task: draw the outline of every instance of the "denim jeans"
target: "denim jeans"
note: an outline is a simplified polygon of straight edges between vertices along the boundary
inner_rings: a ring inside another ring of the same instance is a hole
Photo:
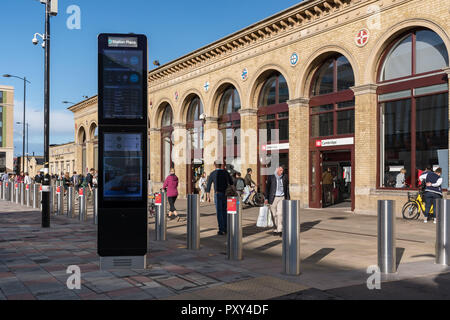
[[[443,197],[438,194],[431,192],[425,192],[425,194],[424,196],[426,205],[425,206],[425,212],[424,214],[427,219],[431,217],[436,217],[436,207],[434,204],[434,214],[432,215],[430,215],[430,211],[431,207],[434,203],[435,198],[436,199],[440,199]]]
[[[223,232],[227,232],[227,198],[224,193],[216,193],[215,196],[215,203],[219,228],[219,231]]]

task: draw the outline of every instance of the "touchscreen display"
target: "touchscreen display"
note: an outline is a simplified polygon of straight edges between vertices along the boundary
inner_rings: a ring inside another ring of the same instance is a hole
[[[139,50],[119,50],[115,49],[111,50],[107,49],[103,51],[103,89],[103,115],[104,119],[144,119],[143,92],[143,84],[145,79],[141,78],[146,74],[142,74],[144,62],[143,52]]]
[[[138,200],[142,199],[143,193],[143,183],[142,179],[143,161],[144,161],[143,154],[142,134],[138,133],[104,133],[103,176],[104,185],[103,192],[104,200],[108,201],[115,200]]]

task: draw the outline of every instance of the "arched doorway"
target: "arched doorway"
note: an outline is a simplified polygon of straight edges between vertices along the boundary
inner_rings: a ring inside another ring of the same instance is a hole
[[[443,40],[433,31],[420,28],[403,34],[392,42],[390,46],[386,49],[379,66],[378,75],[379,141],[378,164],[378,188],[399,188],[396,178],[402,168],[406,170],[405,183],[402,187],[408,189],[419,188],[418,178],[424,169],[429,166],[433,169],[442,167],[443,188],[448,190],[448,148],[449,144],[448,135],[449,114],[448,107],[448,78],[443,70],[449,66],[449,56]]]
[[[195,184],[197,183],[204,171],[203,141],[204,136],[204,132],[203,128],[204,120],[202,116],[204,113],[203,103],[199,97],[195,95],[190,100],[188,104],[187,119],[186,127],[187,131],[188,149],[191,154],[190,161],[187,165],[187,194],[197,194],[199,191]]]
[[[258,141],[259,150],[258,173],[258,181],[260,181],[261,191],[264,192],[268,176],[274,174],[275,168],[282,165],[285,169],[285,174],[288,174],[289,156],[289,108],[287,102],[289,99],[289,90],[287,82],[284,76],[279,71],[272,71],[261,78],[265,83],[262,85],[258,100]]]
[[[166,177],[170,174],[170,168],[174,166],[172,159],[172,154],[173,144],[172,140],[173,128],[173,114],[172,107],[167,103],[163,108],[163,112],[161,120],[161,181],[164,181]]]
[[[320,208],[337,205],[351,207],[354,211],[354,152],[355,112],[355,99],[352,88],[355,84],[355,79],[353,69],[348,59],[340,54],[331,54],[318,66],[313,76],[310,91],[310,198],[309,205],[313,208]]]
[[[225,87],[219,103],[219,117],[218,124],[220,133],[221,131],[222,141],[222,159],[226,169],[231,173],[235,171],[241,172],[241,166],[240,133],[241,121],[240,116],[241,102],[238,91],[231,83],[230,85]]]
[[[78,136],[78,143],[81,147],[81,174],[86,175],[87,171],[87,161],[86,154],[87,152],[86,139],[87,141],[86,132],[83,126],[79,129]],[[58,165],[56,165],[56,172],[58,172]]]
[[[90,140],[92,144],[92,149],[93,153],[92,155],[92,159],[93,169],[94,167],[97,171],[98,169],[98,127],[96,123],[95,122],[91,124],[90,131]]]

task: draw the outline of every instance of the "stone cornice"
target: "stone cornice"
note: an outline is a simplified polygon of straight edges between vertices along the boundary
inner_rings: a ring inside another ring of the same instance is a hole
[[[149,72],[149,86],[155,91],[189,80],[210,72],[215,71],[251,58],[291,44],[315,35],[356,21],[364,19],[374,14],[363,9],[379,0],[317,0],[315,1],[303,2],[225,38],[167,64],[159,68]],[[205,56],[202,51],[215,51],[216,46],[226,46],[227,41],[239,45],[233,49],[225,50],[220,54],[210,54]],[[391,3],[382,5],[381,11],[389,10],[392,6],[397,6],[413,0],[398,0]],[[246,36],[246,34],[260,34],[257,30],[263,30],[268,27],[273,31],[260,39],[255,36]],[[199,55],[206,59],[197,59]],[[254,41],[248,41],[251,37]],[[185,62],[190,59],[190,63]],[[238,41],[234,40],[237,36]]]
[[[96,104],[98,104],[98,96],[96,95],[92,97],[91,97],[76,104],[72,106],[67,108],[69,110],[75,113],[87,107],[92,106]]]
[[[355,96],[368,94],[376,94],[377,92],[378,85],[374,84],[363,84],[365,85],[355,86],[350,88],[354,91],[354,94]]]
[[[310,99],[308,98],[302,97],[300,98],[294,99],[287,101],[289,108],[298,107],[309,107],[309,105]]]
[[[243,109],[239,110],[240,115],[243,116],[256,116],[257,114],[257,109],[252,109],[246,108],[248,109]]]

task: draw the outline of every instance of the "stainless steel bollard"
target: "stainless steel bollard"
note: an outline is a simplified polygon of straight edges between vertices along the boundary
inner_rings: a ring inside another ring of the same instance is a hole
[[[13,182],[9,183],[11,184],[10,189],[11,187],[11,191],[10,202],[13,203],[14,203],[16,198],[16,184]]]
[[[300,261],[301,263],[300,254],[300,201],[296,200],[292,201],[284,200],[282,206],[283,221],[282,238],[282,243],[283,251],[282,255],[283,263],[283,272],[288,275],[300,275]]]
[[[228,197],[227,200],[227,258],[230,260],[242,260],[242,224],[241,205],[238,197]]]
[[[30,184],[26,184],[25,187],[25,204],[27,207],[31,207],[32,203],[31,198],[31,186]]]
[[[437,222],[436,229],[436,264],[444,265],[449,266],[450,264],[450,206],[450,200],[446,199],[440,199],[435,202],[434,207],[434,211],[436,215]]]
[[[167,195],[164,191],[160,193],[161,199],[161,203],[158,203],[158,199],[155,199],[156,209],[155,229],[156,237],[156,241],[165,241],[166,239],[167,223]]]
[[[40,207],[40,184],[34,183],[33,186],[33,208],[36,209]]]
[[[56,204],[56,188],[55,186],[51,186],[50,189],[50,214],[52,214],[52,213],[56,215],[57,214],[56,207],[55,202]]]
[[[189,194],[187,200],[188,200],[187,205],[187,250],[200,250],[200,212],[199,207],[200,209],[199,194]]]
[[[20,203],[23,207],[26,203],[25,202],[26,195],[25,194],[25,185],[24,183],[20,183],[19,187],[20,189]]]
[[[61,186],[57,186],[56,189],[57,200],[57,204],[56,208],[55,215],[64,215],[64,188]]]
[[[1,182],[0,185],[0,199],[3,200],[4,200],[4,190],[5,184],[2,180]]]
[[[382,273],[387,274],[392,273],[396,273],[397,269],[396,262],[396,246],[395,221],[396,219],[394,210],[395,206],[395,201],[391,200],[379,200],[378,203],[378,265]]]
[[[11,192],[10,187],[11,183],[7,181],[6,183],[5,181],[5,190],[4,188],[5,195],[4,200],[6,201],[10,201],[10,194]]]
[[[98,188],[93,188],[93,222],[96,226],[98,223]]]
[[[68,187],[67,194],[67,211],[66,213],[67,217],[72,218],[74,217],[74,187]]]
[[[19,183],[15,183],[15,202],[16,204],[20,204],[20,188]]]
[[[43,192],[42,189],[43,189],[42,184],[40,184],[39,189],[39,200],[40,198],[39,205],[41,212],[42,210],[42,198],[43,200],[42,193]]]
[[[87,215],[86,196],[86,188],[79,188],[79,196],[78,200],[79,204],[79,221],[86,221]]]

